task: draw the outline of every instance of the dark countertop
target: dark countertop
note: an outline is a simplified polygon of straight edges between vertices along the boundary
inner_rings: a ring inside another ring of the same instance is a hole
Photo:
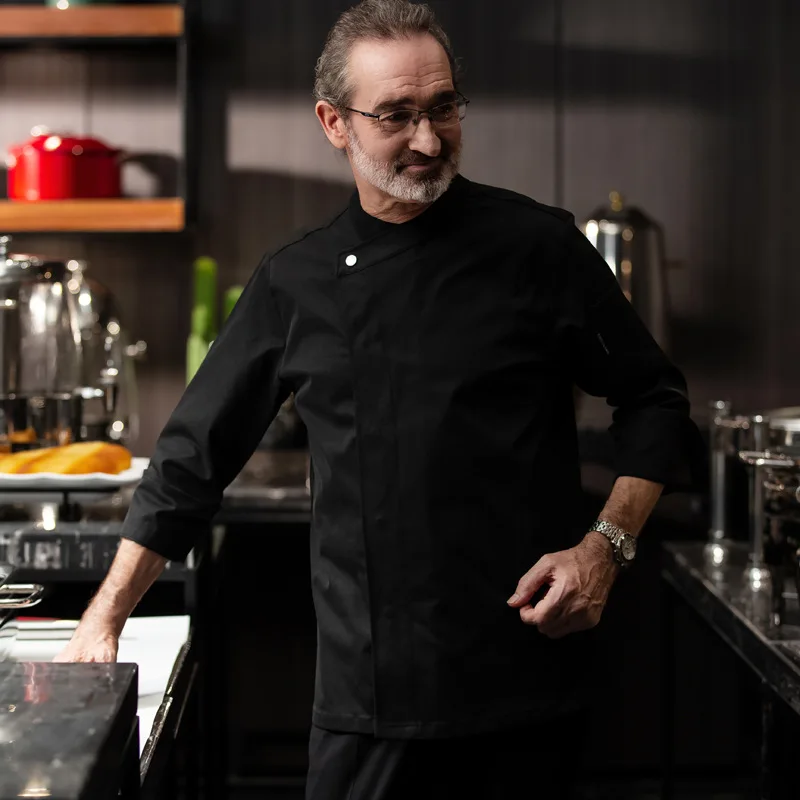
[[[234,481],[225,490],[221,509],[214,521],[219,524],[254,523],[269,522],[274,523],[289,522],[308,523],[311,516],[311,501],[307,478],[308,474],[308,453],[304,450],[271,451],[257,450]]]
[[[221,508],[215,519],[215,523],[222,524],[272,522],[309,522],[311,517],[311,498],[305,487],[278,487],[262,486],[239,480],[225,491]]]
[[[55,800],[115,797],[122,759],[135,723],[137,711],[138,669],[134,664],[65,664],[0,662],[0,800],[23,797],[49,797]]]
[[[745,585],[745,569],[747,562],[747,547],[743,543],[735,545],[729,566],[723,569],[706,567],[703,542],[669,543],[664,545],[662,576],[684,599],[795,712],[800,714],[800,610],[795,592],[788,588],[784,592],[786,607],[783,624],[778,626],[773,623],[770,597],[763,594],[755,594]]]

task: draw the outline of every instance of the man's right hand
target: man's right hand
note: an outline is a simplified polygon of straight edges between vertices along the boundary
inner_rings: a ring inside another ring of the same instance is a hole
[[[60,662],[116,662],[119,637],[126,621],[143,595],[162,571],[166,563],[165,558],[128,539],[122,539],[107,576],[83,616],[67,646],[53,661]]]
[[[81,622],[76,629],[69,643],[53,660],[60,663],[75,662],[115,662],[118,654],[118,637],[111,631],[89,627],[85,627]]]

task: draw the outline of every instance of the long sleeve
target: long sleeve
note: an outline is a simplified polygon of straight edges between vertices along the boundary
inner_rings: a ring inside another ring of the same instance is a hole
[[[616,279],[603,258],[580,231],[571,223],[566,239],[562,275],[564,290],[561,323],[565,346],[564,359],[574,382],[587,393],[604,398],[615,409],[610,431],[615,447],[617,476],[637,477],[664,484],[665,492],[702,487],[705,464],[705,451],[699,431],[690,417],[690,405],[685,378],[659,347],[621,290]]]
[[[266,258],[256,270],[223,328],[160,435],[151,463],[135,493],[123,526],[122,535],[172,560],[183,560],[219,509],[224,490],[240,471],[257,446],[290,390],[281,379],[281,367],[285,344],[283,326],[270,283],[270,262]]]

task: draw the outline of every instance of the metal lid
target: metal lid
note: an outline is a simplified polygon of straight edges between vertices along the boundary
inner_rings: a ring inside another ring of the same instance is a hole
[[[18,278],[28,274],[40,274],[48,280],[52,277],[47,273],[51,270],[56,272],[60,278],[67,266],[61,261],[52,258],[31,254],[18,254],[9,252],[9,246],[11,242],[11,236],[3,235],[0,239],[0,281],[4,278]]]
[[[641,229],[658,226],[656,222],[639,208],[625,205],[623,196],[618,191],[611,191],[609,195],[609,205],[596,208],[589,216],[584,224],[592,222],[608,227],[607,233],[619,233],[626,227]]]
[[[765,413],[764,416],[768,417],[770,428],[792,432],[796,432],[800,431],[800,406],[796,407],[788,407],[776,409]]]

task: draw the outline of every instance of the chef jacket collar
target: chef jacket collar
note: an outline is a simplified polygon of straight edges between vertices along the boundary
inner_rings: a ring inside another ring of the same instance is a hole
[[[392,223],[384,221],[367,213],[362,208],[358,191],[353,192],[350,202],[350,217],[359,236],[366,240],[372,239],[389,232],[397,232],[402,228],[403,232],[426,228],[439,224],[456,210],[459,200],[465,193],[469,185],[469,181],[458,173],[444,194],[420,215],[404,223]]]

